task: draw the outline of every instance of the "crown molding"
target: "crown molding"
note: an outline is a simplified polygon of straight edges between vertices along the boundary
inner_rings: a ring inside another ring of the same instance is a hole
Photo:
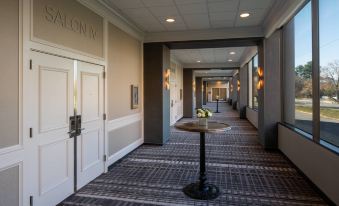
[[[280,28],[285,24],[287,23],[306,1],[307,0],[285,0],[283,1],[276,1],[263,23],[263,28],[266,39],[267,38],[273,34],[276,30]]]
[[[263,31],[261,27],[231,27],[233,28],[217,29],[195,30],[183,31],[163,32],[145,33],[145,37],[144,41],[148,43],[155,42],[165,42],[188,41],[202,40],[221,39],[235,39],[244,38],[263,37],[264,35]]]
[[[233,62],[231,63],[197,63],[183,64],[183,67],[188,69],[190,68],[197,69],[206,68],[211,69],[215,68],[216,69],[221,68],[219,69],[226,68],[232,68],[236,69],[239,68],[240,65],[239,62]]]
[[[144,39],[145,33],[139,28],[134,24],[108,5],[105,1],[101,0],[95,0],[97,1],[89,0],[76,0],[93,11],[99,15],[105,18],[109,22],[116,26],[120,29],[141,41],[145,40]]]

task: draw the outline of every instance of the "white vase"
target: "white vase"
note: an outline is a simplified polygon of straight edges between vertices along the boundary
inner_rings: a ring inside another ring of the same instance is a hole
[[[208,118],[199,118],[199,125],[202,126],[207,126],[208,124]]]

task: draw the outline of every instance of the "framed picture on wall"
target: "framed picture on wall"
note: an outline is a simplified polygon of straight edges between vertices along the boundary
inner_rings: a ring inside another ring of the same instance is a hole
[[[139,97],[138,90],[138,86],[134,85],[131,85],[131,109],[137,109],[139,105]]]

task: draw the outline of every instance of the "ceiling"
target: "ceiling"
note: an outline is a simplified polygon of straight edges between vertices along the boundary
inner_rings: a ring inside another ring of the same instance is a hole
[[[233,76],[233,75],[236,70],[225,70],[213,69],[211,70],[198,70],[194,71],[195,76],[198,77],[217,77],[221,78],[220,77],[224,78],[225,77],[229,77]]]
[[[171,50],[171,55],[182,64],[194,64],[198,63],[205,64],[212,64],[229,63],[228,59],[229,60],[232,60],[232,63],[236,63],[239,62],[240,58],[241,58],[246,47],[228,47],[226,48],[217,48],[195,49],[189,49]],[[235,52],[235,54],[230,54],[230,52]],[[201,62],[196,62],[199,61]]]
[[[189,30],[214,29],[253,26],[259,26],[262,22],[275,0],[103,0],[108,6],[117,11],[144,31],[147,32],[182,31]],[[247,12],[251,14],[251,16],[247,18],[240,18],[240,13]],[[177,20],[173,23],[168,23],[164,20],[168,18],[173,18]]]

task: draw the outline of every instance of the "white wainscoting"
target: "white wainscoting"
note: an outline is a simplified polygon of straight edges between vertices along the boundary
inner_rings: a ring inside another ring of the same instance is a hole
[[[249,120],[251,124],[258,129],[258,112],[250,108],[246,107],[246,116],[248,120],[248,122]]]
[[[106,145],[108,145],[109,138],[109,134],[110,132],[118,129],[132,124],[139,121],[141,122],[143,121],[143,117],[142,113],[138,113],[136,114],[130,115],[115,119],[107,122],[106,127]],[[122,158],[129,153],[144,143],[144,138],[142,128],[140,132],[140,137],[135,141],[127,146],[121,149],[117,152],[109,156],[106,163],[106,171],[109,166],[117,161]]]

